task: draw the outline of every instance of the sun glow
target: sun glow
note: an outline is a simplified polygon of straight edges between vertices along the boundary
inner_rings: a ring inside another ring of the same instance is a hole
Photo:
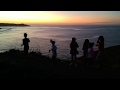
[[[35,12],[29,11],[10,11],[6,12],[2,11],[3,12],[0,12],[1,13],[0,16],[0,21],[3,22],[9,22],[20,23],[18,22],[27,23],[57,23],[58,21],[58,23],[64,20],[63,17],[64,19],[64,17],[49,13],[50,12],[41,12],[33,11]]]
[[[92,12],[88,11],[90,12],[85,11],[87,12],[78,11],[74,12],[76,11],[68,11],[70,12],[66,11],[65,12],[63,11],[58,11],[60,12],[56,11],[0,11],[0,22],[3,23],[18,23],[35,24],[84,24],[97,23],[101,24],[102,23],[120,23],[120,18],[119,20],[120,14],[118,11],[116,15],[115,16],[114,12],[110,13],[112,12]]]

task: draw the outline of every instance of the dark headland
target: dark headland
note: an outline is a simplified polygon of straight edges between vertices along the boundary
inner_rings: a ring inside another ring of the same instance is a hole
[[[41,53],[37,53],[33,52],[29,53],[27,58],[24,56],[23,51],[16,50],[12,49],[6,52],[2,53],[0,53],[0,79],[120,79],[120,55],[119,51],[120,49],[120,45],[111,47],[105,49],[104,63],[101,67],[97,62],[92,63],[89,66],[87,65],[85,60],[81,57],[77,59],[77,61],[78,67],[70,66],[69,65],[70,61],[65,61],[58,59],[54,61],[50,58],[42,55]],[[95,51],[95,55],[97,55],[98,51]]]
[[[0,26],[29,26],[31,25],[23,24],[24,23],[20,24],[10,23],[0,23]]]

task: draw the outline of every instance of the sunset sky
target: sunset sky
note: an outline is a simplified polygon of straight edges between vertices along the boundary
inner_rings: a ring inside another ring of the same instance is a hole
[[[120,24],[120,11],[0,11],[0,23],[17,23],[34,24]]]

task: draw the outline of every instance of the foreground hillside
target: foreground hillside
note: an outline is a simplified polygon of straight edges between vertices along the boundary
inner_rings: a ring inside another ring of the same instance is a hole
[[[94,62],[89,65],[87,65],[85,60],[81,57],[77,59],[77,62],[78,66],[79,67],[69,66],[70,61],[65,61],[57,59],[58,60],[54,61],[51,59],[38,53],[33,52],[29,53],[28,57],[25,57],[22,51],[16,50],[11,50],[7,52],[3,53],[0,53],[0,79],[38,79],[102,79],[100,78],[105,79],[111,78],[109,79],[116,78],[120,78],[120,53],[119,55],[120,48],[120,44],[119,46],[109,47],[111,48],[106,48],[105,51],[104,63],[101,67],[97,62]],[[96,56],[97,52],[97,50],[95,53]]]

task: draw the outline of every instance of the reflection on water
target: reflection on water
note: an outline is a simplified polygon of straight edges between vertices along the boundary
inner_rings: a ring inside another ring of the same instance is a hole
[[[113,46],[115,45],[119,45],[120,41],[120,36],[119,38],[120,32],[120,27],[112,27],[94,26],[96,27],[88,26],[51,26],[53,27],[47,26],[33,26],[29,27],[0,27],[1,28],[3,28],[0,31],[0,52],[3,52],[7,50],[15,48],[18,49],[23,50],[23,47],[21,47],[22,39],[24,38],[23,35],[25,33],[29,34],[28,35],[28,38],[30,38],[30,51],[34,51],[39,52],[39,51],[45,55],[50,56],[51,58],[51,53],[50,53],[47,51],[51,48],[51,44],[49,40],[52,39],[56,41],[56,44],[58,48],[57,53],[58,51],[58,58],[65,59],[70,59],[70,55],[69,53],[70,51],[69,46],[72,37],[76,37],[79,45],[80,46],[78,50],[79,50],[80,54],[79,53],[78,57],[82,56],[82,46],[85,39],[88,38],[91,42],[95,42],[96,44],[97,38],[100,36],[98,35],[103,35],[105,38],[105,47]],[[97,48],[98,47],[94,46],[94,50],[97,50]]]

